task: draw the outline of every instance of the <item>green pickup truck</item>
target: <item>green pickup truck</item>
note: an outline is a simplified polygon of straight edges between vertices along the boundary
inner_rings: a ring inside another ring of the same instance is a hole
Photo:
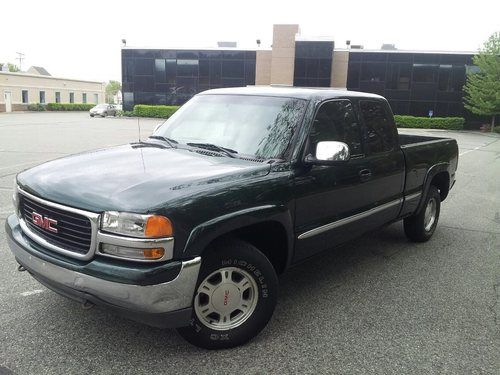
[[[278,298],[278,275],[307,258],[392,222],[404,219],[404,230],[410,241],[429,241],[437,226],[441,204],[454,184],[458,160],[458,146],[454,139],[398,135],[390,107],[384,98],[376,95],[339,90],[274,87],[247,87],[211,90],[198,94],[155,130],[147,140],[57,159],[19,173],[16,177],[14,195],[15,214],[8,217],[5,225],[9,245],[21,271],[25,270],[47,287],[88,307],[100,305],[133,319],[153,326],[175,328],[192,344],[209,349],[226,348],[245,343],[261,331],[272,316]]]

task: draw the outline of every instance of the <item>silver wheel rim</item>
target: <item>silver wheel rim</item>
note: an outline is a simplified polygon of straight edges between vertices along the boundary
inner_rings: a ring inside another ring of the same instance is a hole
[[[245,271],[241,269],[233,267],[226,267],[218,270],[212,273],[203,280],[199,286],[194,301],[194,307],[196,315],[201,322],[206,326],[215,330],[227,330],[235,328],[244,323],[252,314],[257,304],[258,296],[258,290],[257,285],[253,278]]]
[[[426,208],[425,207],[424,220],[424,227],[425,231],[429,232],[433,226],[436,220],[437,204],[435,198],[431,198],[428,202]]]

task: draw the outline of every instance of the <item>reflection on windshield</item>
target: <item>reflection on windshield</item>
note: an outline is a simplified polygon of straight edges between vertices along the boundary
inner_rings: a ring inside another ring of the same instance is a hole
[[[200,95],[192,99],[178,111],[162,126],[157,131],[155,135],[171,138],[181,143],[208,143],[235,150],[240,154],[254,155],[261,158],[278,158],[285,151],[306,107],[306,101],[292,98],[232,95]]]

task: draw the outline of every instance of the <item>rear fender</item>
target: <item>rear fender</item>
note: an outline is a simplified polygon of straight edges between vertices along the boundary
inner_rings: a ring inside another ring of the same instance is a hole
[[[417,208],[416,212],[420,212],[423,206],[425,199],[427,195],[432,181],[435,176],[440,173],[445,172],[447,173],[450,179],[450,175],[449,171],[450,167],[450,163],[440,163],[432,166],[427,172],[423,187],[422,193],[419,204]]]

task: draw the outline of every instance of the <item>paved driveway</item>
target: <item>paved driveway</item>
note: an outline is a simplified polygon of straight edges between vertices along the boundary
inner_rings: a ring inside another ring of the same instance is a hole
[[[28,113],[24,114],[0,114],[0,282],[0,374],[10,370],[16,374],[149,373],[358,373],[406,373],[499,374],[500,368],[500,137],[477,133],[430,131],[404,131],[410,133],[453,137],[458,140],[461,154],[456,186],[442,206],[440,224],[432,240],[424,244],[412,244],[406,240],[400,222],[313,259],[290,271],[281,278],[281,291],[275,315],[266,329],[248,345],[227,351],[211,352],[195,348],[185,342],[172,330],[153,329],[115,316],[99,309],[83,310],[80,305],[59,296],[40,285],[27,274],[16,272],[16,263],[8,250],[3,229],[5,218],[11,211],[11,187],[16,173],[35,164],[72,153],[138,140],[137,119],[91,119],[84,113]],[[142,135],[149,134],[158,120],[141,120]]]

